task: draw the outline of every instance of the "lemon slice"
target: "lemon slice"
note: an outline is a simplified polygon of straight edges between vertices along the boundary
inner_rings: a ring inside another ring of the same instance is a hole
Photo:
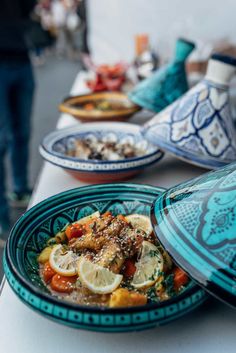
[[[138,289],[142,288],[146,288],[152,286],[157,281],[160,276],[163,269],[164,261],[162,256],[160,252],[157,247],[153,244],[147,241],[143,241],[142,246],[141,252],[141,256],[139,260],[135,265],[136,269],[132,282],[132,286]]]
[[[104,294],[111,293],[119,286],[123,278],[123,276],[119,274],[116,274],[106,268],[105,268],[90,261],[82,256],[78,263],[78,270],[79,278],[84,286],[86,287],[94,293],[100,294]]]
[[[149,217],[144,215],[136,214],[132,214],[125,217],[128,222],[136,229],[140,229],[144,231],[147,235],[148,237],[152,232],[153,230],[151,222]]]
[[[52,267],[54,271],[63,276],[73,276],[77,274],[77,262],[79,258],[74,252],[70,250],[66,250],[61,244],[57,244],[59,245],[54,246],[51,252],[49,259],[50,266]]]
[[[83,224],[81,225],[85,224],[89,221],[95,218],[99,218],[100,216],[99,210],[98,212],[97,210],[96,212],[77,221],[73,222],[73,224]]]

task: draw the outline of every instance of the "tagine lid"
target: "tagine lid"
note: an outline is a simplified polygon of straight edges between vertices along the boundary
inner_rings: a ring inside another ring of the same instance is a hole
[[[193,87],[179,99],[157,114],[149,121],[144,126],[142,132],[146,139],[156,145],[163,150],[170,153],[187,162],[211,169],[217,169],[235,161],[236,159],[236,144],[235,131],[229,96],[229,83],[236,71],[236,59],[233,57],[214,53],[209,61],[206,74],[203,80]]]
[[[151,212],[151,217],[155,233],[161,243],[177,264],[184,270],[197,282],[209,292],[220,299],[236,308],[236,162],[225,167],[213,172],[207,173],[202,176],[178,185],[162,193],[153,204]]]

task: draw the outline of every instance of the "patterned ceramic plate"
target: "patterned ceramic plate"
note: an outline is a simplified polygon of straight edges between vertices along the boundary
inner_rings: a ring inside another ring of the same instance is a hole
[[[61,167],[72,174],[79,179],[88,182],[102,182],[119,181],[127,179],[142,171],[146,167],[158,161],[163,157],[163,153],[155,146],[143,138],[138,125],[125,123],[91,123],[78,125],[68,128],[55,131],[45,137],[40,147],[40,152],[43,158],[51,163]],[[103,161],[101,160],[86,160],[68,156],[67,152],[75,147],[76,139],[89,139],[95,141],[99,140],[123,143],[128,143],[145,151],[143,156],[118,160]]]
[[[75,221],[96,211],[104,212],[110,210],[115,215],[137,213],[149,215],[152,203],[164,190],[160,188],[143,185],[122,183],[124,184],[107,184],[83,187],[65,192],[52,197],[38,204],[23,215],[14,227],[9,237],[4,256],[4,268],[7,279],[13,290],[23,302],[44,316],[66,325],[96,331],[114,332],[140,330],[165,324],[184,315],[200,305],[206,298],[206,292],[192,282],[182,293],[163,302],[148,304],[144,306],[128,308],[104,308],[83,306],[60,300],[50,294],[39,276],[37,257],[49,238],[69,222]]]

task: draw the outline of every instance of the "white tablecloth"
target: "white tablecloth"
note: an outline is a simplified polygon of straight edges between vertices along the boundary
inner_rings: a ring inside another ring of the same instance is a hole
[[[7,353],[100,353],[155,353],[195,353],[204,352],[220,353],[224,352],[231,353],[236,352],[236,328],[235,311],[229,307],[213,299],[185,317],[166,326],[138,333],[116,334],[108,334],[88,332],[69,328],[55,323],[32,311],[21,302],[12,291],[6,282],[3,287],[0,299],[0,353]],[[165,187],[169,187],[183,181],[199,175],[204,171],[202,169],[189,165],[174,158],[166,156],[160,163],[150,168],[144,173],[132,180],[133,182],[144,183]],[[68,189],[85,185],[74,179],[62,170],[45,162],[40,175],[31,202],[31,206],[52,195]],[[86,89],[84,82],[84,73],[80,73],[75,80],[71,93],[75,94],[84,93]],[[76,123],[75,119],[64,114],[59,118],[58,129]],[[140,112],[132,121],[141,122],[148,116]]]

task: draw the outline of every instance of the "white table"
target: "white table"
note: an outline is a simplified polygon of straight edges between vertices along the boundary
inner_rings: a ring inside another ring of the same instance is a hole
[[[235,311],[229,307],[213,299],[185,317],[166,326],[138,333],[118,334],[108,334],[88,332],[69,328],[55,323],[37,314],[24,305],[16,296],[7,283],[4,282],[0,299],[0,353],[7,353],[99,353],[144,353],[154,352],[159,353],[193,353],[197,352],[232,353],[236,352],[236,328]],[[201,174],[204,170],[186,164],[171,157],[166,156],[162,162],[152,167],[145,173],[137,177],[132,181],[140,183],[147,183],[164,187],[168,187],[190,178]],[[78,187],[85,184],[79,182],[60,169],[45,162],[31,201],[31,206],[52,195],[71,188]],[[80,73],[76,79],[71,92],[73,95],[85,92],[86,88],[84,84],[84,73]],[[58,128],[77,123],[74,119],[66,115],[61,115],[58,124]],[[141,122],[146,117],[139,113],[132,121]]]

